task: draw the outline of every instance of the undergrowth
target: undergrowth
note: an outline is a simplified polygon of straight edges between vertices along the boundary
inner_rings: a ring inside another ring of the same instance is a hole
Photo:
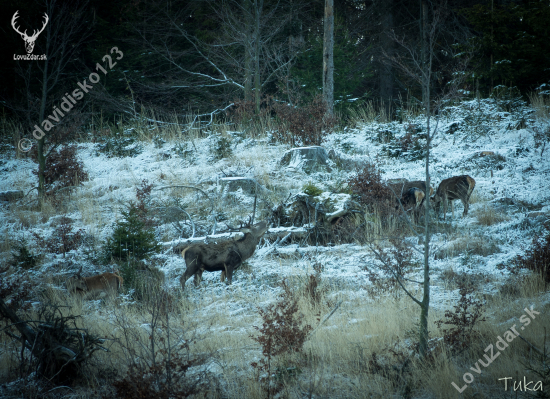
[[[525,254],[516,256],[513,260],[512,263],[511,271],[517,274],[517,270],[521,268],[526,268],[540,275],[546,286],[550,283],[550,228],[546,226],[546,231],[542,234],[538,234],[533,237],[530,247],[526,249]]]
[[[295,375],[298,370],[296,360],[291,359],[290,355],[301,353],[308,334],[312,329],[310,325],[303,323],[303,315],[298,313],[298,298],[284,279],[281,284],[283,291],[279,296],[279,300],[263,309],[259,309],[259,313],[264,322],[261,327],[254,326],[259,334],[250,337],[261,345],[263,358],[258,362],[251,363],[252,367],[256,369],[261,387],[267,398],[273,398],[283,390],[285,380]]]

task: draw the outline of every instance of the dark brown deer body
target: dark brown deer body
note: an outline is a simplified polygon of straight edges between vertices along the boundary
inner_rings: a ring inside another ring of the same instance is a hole
[[[249,258],[254,254],[256,247],[264,233],[268,230],[267,222],[264,221],[253,226],[246,226],[239,229],[244,236],[233,240],[220,243],[201,244],[192,244],[181,252],[186,264],[186,270],[180,281],[183,290],[187,281],[193,274],[196,287],[200,282],[204,271],[212,272],[217,271],[222,271],[221,282],[227,277],[227,283],[231,285],[233,271],[239,267],[243,261]]]
[[[426,181],[406,181],[402,183],[389,183],[388,186],[390,187],[397,197],[403,196],[408,191],[412,188],[418,188],[426,193]],[[433,195],[433,187],[430,186],[430,192],[429,196]]]
[[[123,278],[117,274],[109,272],[94,276],[88,277],[80,277],[80,272],[74,277],[70,278],[67,282],[67,287],[70,293],[87,294],[94,294],[98,293],[115,294],[119,291],[123,284]]]
[[[422,213],[425,195],[424,191],[416,187],[411,187],[401,196],[400,202],[403,207],[403,209],[407,212],[412,210],[413,218],[414,222],[417,223],[420,215]],[[400,207],[398,204],[398,210]]]
[[[413,219],[416,224],[424,208],[423,206],[426,195],[426,181],[406,181],[404,178],[403,181],[388,183],[388,185],[392,191],[396,196],[396,210],[400,210],[402,205],[405,211],[410,211],[412,208]],[[430,185],[430,195],[433,194],[433,189]]]
[[[475,180],[471,177],[467,175],[461,175],[442,180],[435,194],[432,199],[435,205],[434,207],[437,214],[439,214],[441,203],[443,201],[444,215],[444,219],[445,221],[449,202],[450,200],[452,205],[453,200],[460,199],[464,207],[463,217],[467,216],[468,212],[470,197],[475,187]],[[454,219],[454,207],[452,211]]]

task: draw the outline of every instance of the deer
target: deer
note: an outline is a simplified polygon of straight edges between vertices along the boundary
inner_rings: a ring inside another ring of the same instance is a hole
[[[218,243],[200,243],[192,244],[184,249],[181,254],[186,264],[186,270],[180,279],[182,289],[185,289],[185,283],[193,274],[195,287],[199,285],[204,271],[212,272],[221,271],[221,283],[227,278],[226,284],[230,285],[232,282],[233,271],[237,269],[244,261],[252,256],[261,238],[269,228],[267,222],[263,221],[255,225],[251,225],[250,222],[243,227],[242,225],[237,229],[229,225],[230,230],[241,233],[231,240]]]
[[[417,223],[420,215],[422,211],[425,198],[425,193],[420,189],[416,187],[411,187],[404,193],[399,201],[403,208],[406,212],[412,210],[414,223]],[[399,203],[396,208],[399,209]]]
[[[402,196],[413,187],[417,188],[421,190],[426,193],[426,181],[405,181],[404,179],[400,182],[392,182],[387,184],[392,190],[397,197]],[[430,186],[430,192],[429,196],[432,196],[434,191],[433,187]],[[393,181],[398,180],[397,178]]]
[[[430,200],[435,203],[434,207],[437,215],[439,215],[439,213],[441,202],[443,202],[444,214],[444,220],[445,220],[449,202],[451,202],[452,213],[452,217],[454,220],[454,207],[452,201],[459,199],[463,202],[464,208],[463,217],[467,217],[469,205],[469,200],[476,183],[474,179],[468,175],[461,175],[448,178],[441,181],[435,194]]]
[[[31,54],[34,48],[35,42],[39,35],[45,28],[49,20],[48,15],[44,14],[45,20],[42,27],[39,31],[33,30],[33,34],[29,37],[26,33],[26,29],[24,32],[20,32],[16,24],[16,20],[19,16],[18,15],[18,9],[12,17],[11,24],[14,30],[19,34],[20,34],[25,43],[25,48],[28,54]]]
[[[396,179],[388,184],[388,185],[396,197],[396,210],[400,209],[401,204],[406,212],[413,209],[413,217],[416,224],[423,208],[420,208],[424,205],[424,201],[426,197],[426,181],[408,181],[405,179]],[[433,189],[430,185],[430,195],[433,195]]]
[[[108,272],[89,277],[81,277],[82,269],[82,265],[74,277],[71,277],[67,282],[67,287],[70,293],[83,295],[100,293],[111,294],[115,294],[120,290],[123,284],[123,278],[115,272],[115,273]]]

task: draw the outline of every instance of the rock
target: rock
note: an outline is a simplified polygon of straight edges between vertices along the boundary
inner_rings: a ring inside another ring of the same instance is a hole
[[[259,194],[263,189],[260,184],[258,184],[256,180],[252,178],[240,177],[227,177],[225,178],[220,178],[219,182],[221,189],[221,191],[225,194],[232,192],[235,192],[241,188],[244,194],[255,195],[257,189]]]
[[[279,166],[282,167],[292,168],[296,170],[302,170],[307,173],[319,171],[324,171],[331,172],[331,169],[327,162],[328,160],[328,155],[325,149],[319,146],[313,146],[309,147],[302,147],[289,150],[284,154],[279,162]]]
[[[492,151],[483,151],[478,154],[482,157],[487,156],[495,156],[495,153]]]
[[[24,197],[24,192],[21,190],[10,190],[8,191],[0,192],[0,201],[14,201]]]

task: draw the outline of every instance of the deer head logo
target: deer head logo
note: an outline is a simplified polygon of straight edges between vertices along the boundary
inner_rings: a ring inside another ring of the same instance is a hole
[[[28,36],[25,31],[21,33],[16,25],[16,20],[18,17],[18,11],[16,11],[12,18],[11,23],[14,30],[21,35],[22,38],[25,42],[25,47],[28,54],[32,53],[34,48],[35,42],[40,33],[44,30],[49,20],[47,14],[44,15],[45,20],[42,27],[39,31],[34,30],[32,36]]]

